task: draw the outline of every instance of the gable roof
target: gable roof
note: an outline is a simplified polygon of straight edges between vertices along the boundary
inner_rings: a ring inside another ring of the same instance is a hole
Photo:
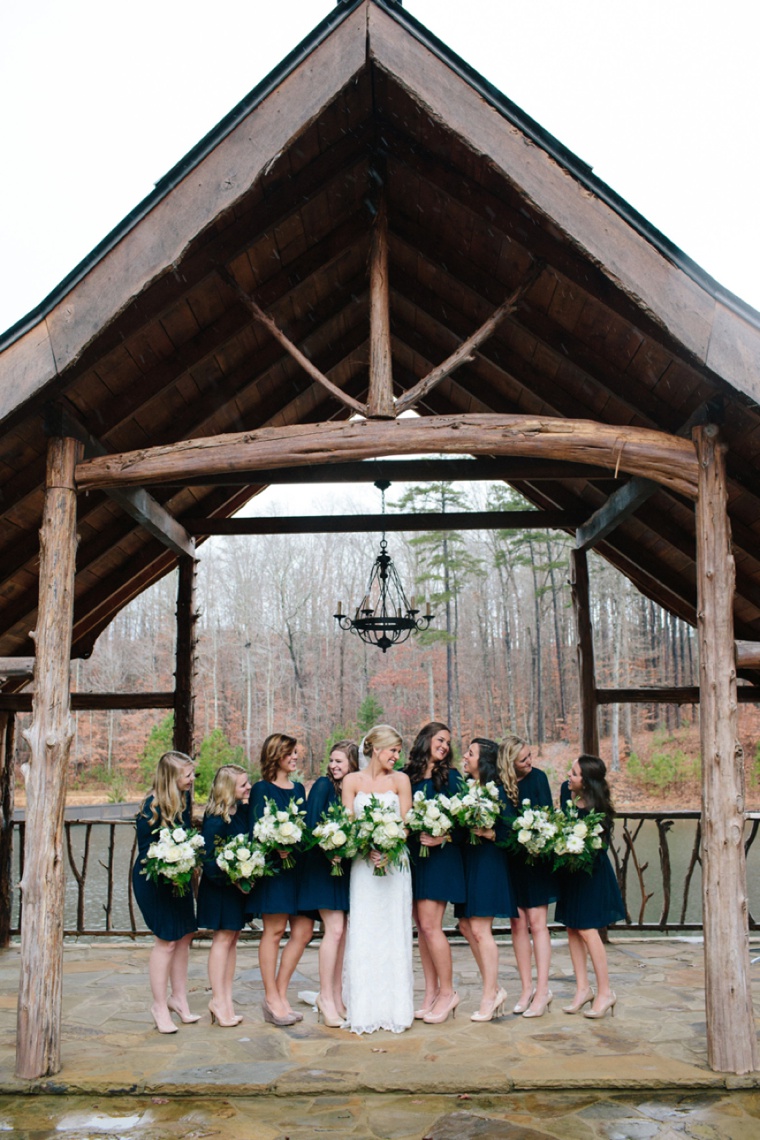
[[[369,328],[367,262],[377,187],[383,183],[388,203],[393,371],[398,395],[454,350],[519,285],[537,259],[546,266],[524,303],[464,365],[417,405],[422,415],[486,412],[527,413],[687,432],[694,422],[719,420],[728,449],[730,511],[737,563],[736,636],[760,640],[760,315],[719,286],[592,174],[590,170],[391,0],[351,0],[341,4],[213,130],[41,305],[0,339],[0,657],[29,652],[36,605],[37,539],[44,484],[45,408],[72,416],[109,451],[123,451],[223,432],[344,418],[346,409],[304,373],[240,302],[219,271],[226,268],[333,382],[359,400],[366,397]],[[120,608],[174,565],[175,556],[105,494],[92,493],[81,498],[73,653],[83,655]],[[661,487],[597,547],[645,593],[693,624],[696,598],[693,506]],[[568,468],[567,478],[516,481],[519,490],[538,506],[597,510],[621,481],[613,476],[591,479]],[[160,487],[150,491],[175,517],[228,516],[262,485]]]

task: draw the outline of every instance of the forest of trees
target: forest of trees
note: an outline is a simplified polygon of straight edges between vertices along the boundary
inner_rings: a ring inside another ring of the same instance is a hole
[[[473,734],[498,737],[510,727],[536,743],[577,739],[575,635],[568,580],[569,536],[537,530],[390,534],[388,547],[408,592],[432,601],[436,617],[429,631],[383,653],[338,628],[334,616],[338,599],[355,606],[363,595],[380,534],[211,539],[200,547],[196,730],[199,745],[215,731],[255,764],[263,737],[278,729],[299,737],[307,771],[320,768],[327,743],[338,733],[355,731],[363,702],[410,737],[429,718],[449,720],[457,748]],[[593,554],[590,563],[598,685],[695,684],[696,656],[693,630],[639,594],[619,573]],[[73,681],[76,688],[98,691],[164,690],[173,688],[176,575],[171,575],[131,603],[102,635],[90,660],[74,664]],[[76,774],[95,767],[109,773],[137,764],[151,729],[165,719],[166,712],[77,713],[72,762]],[[397,489],[389,511],[524,509],[529,505],[506,486],[440,483]],[[612,706],[602,709],[602,731],[622,753],[630,750],[634,733],[694,719],[693,708]],[[336,514],[351,509],[337,499],[331,506]]]

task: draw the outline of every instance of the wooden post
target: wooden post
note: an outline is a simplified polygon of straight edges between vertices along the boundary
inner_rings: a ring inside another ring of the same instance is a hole
[[[37,614],[35,684],[32,722],[25,736],[31,748],[30,760],[22,766],[27,798],[22,896],[21,971],[18,1006],[16,1072],[18,1077],[33,1079],[60,1071],[60,1033],[62,989],[64,880],[63,821],[68,763],[73,731],[70,709],[70,655],[72,639],[76,542],[76,493],[74,475],[80,445],[72,438],[51,438],[48,447],[46,488],[40,543],[39,609]]]
[[[0,712],[0,948],[6,948],[10,942],[13,897],[11,887],[15,770],[14,769],[15,714],[11,712]]]
[[[370,352],[368,414],[370,418],[395,418],[393,394],[392,359],[390,332],[390,297],[388,267],[388,229],[386,199],[384,192],[380,198],[379,209],[374,221],[369,269],[370,289]]]
[[[742,1074],[757,1069],[757,1047],[750,982],[746,872],[744,844],[744,767],[737,741],[737,694],[733,615],[735,572],[728,515],[724,445],[719,442],[717,426],[706,425],[693,429],[699,469],[699,493],[696,505],[699,659],[700,673],[700,735],[702,766],[702,873],[708,1062],[715,1071]]]
[[[579,729],[581,752],[598,756],[599,745],[595,670],[587,559],[585,550],[576,548],[571,551],[571,591],[576,624],[576,647],[579,675],[580,696],[579,705]]]
[[[192,757],[194,742],[194,729],[196,657],[195,650],[197,641],[195,633],[197,618],[195,593],[196,577],[196,560],[188,556],[181,556],[178,561],[179,576],[176,615],[177,629],[176,646],[174,747]]]

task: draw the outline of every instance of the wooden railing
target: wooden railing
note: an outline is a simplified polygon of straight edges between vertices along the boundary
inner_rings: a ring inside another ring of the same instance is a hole
[[[699,811],[630,812],[617,816],[610,853],[626,906],[627,921],[615,929],[646,932],[701,931],[701,914],[700,854],[701,826]],[[140,937],[149,934],[134,900],[132,888],[132,867],[137,853],[133,820],[69,820],[64,823],[67,866],[65,916],[65,935]],[[760,916],[760,878],[755,867],[754,844],[760,822],[760,813],[748,813],[745,836],[750,892],[749,929],[760,929],[752,910]],[[13,882],[17,884],[23,872],[24,822],[16,822],[13,831]],[[19,935],[23,905],[15,889],[10,932]],[[243,935],[257,939],[259,932],[254,930]],[[498,924],[496,930],[507,928]]]

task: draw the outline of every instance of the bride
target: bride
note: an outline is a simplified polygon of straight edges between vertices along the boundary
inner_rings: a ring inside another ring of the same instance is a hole
[[[359,857],[354,860],[351,873],[349,922],[344,973],[344,998],[347,1008],[346,1027],[359,1034],[383,1029],[399,1033],[412,1026],[414,1015],[412,958],[412,889],[408,859],[402,865],[388,867],[385,876],[376,876],[373,869],[385,861],[380,852],[373,852],[369,861]],[[394,805],[403,819],[413,803],[408,775],[393,769],[400,756],[402,740],[395,728],[378,724],[369,731],[362,744],[361,771],[346,774],[342,787],[343,803],[349,812],[357,814],[368,804],[372,796]]]

